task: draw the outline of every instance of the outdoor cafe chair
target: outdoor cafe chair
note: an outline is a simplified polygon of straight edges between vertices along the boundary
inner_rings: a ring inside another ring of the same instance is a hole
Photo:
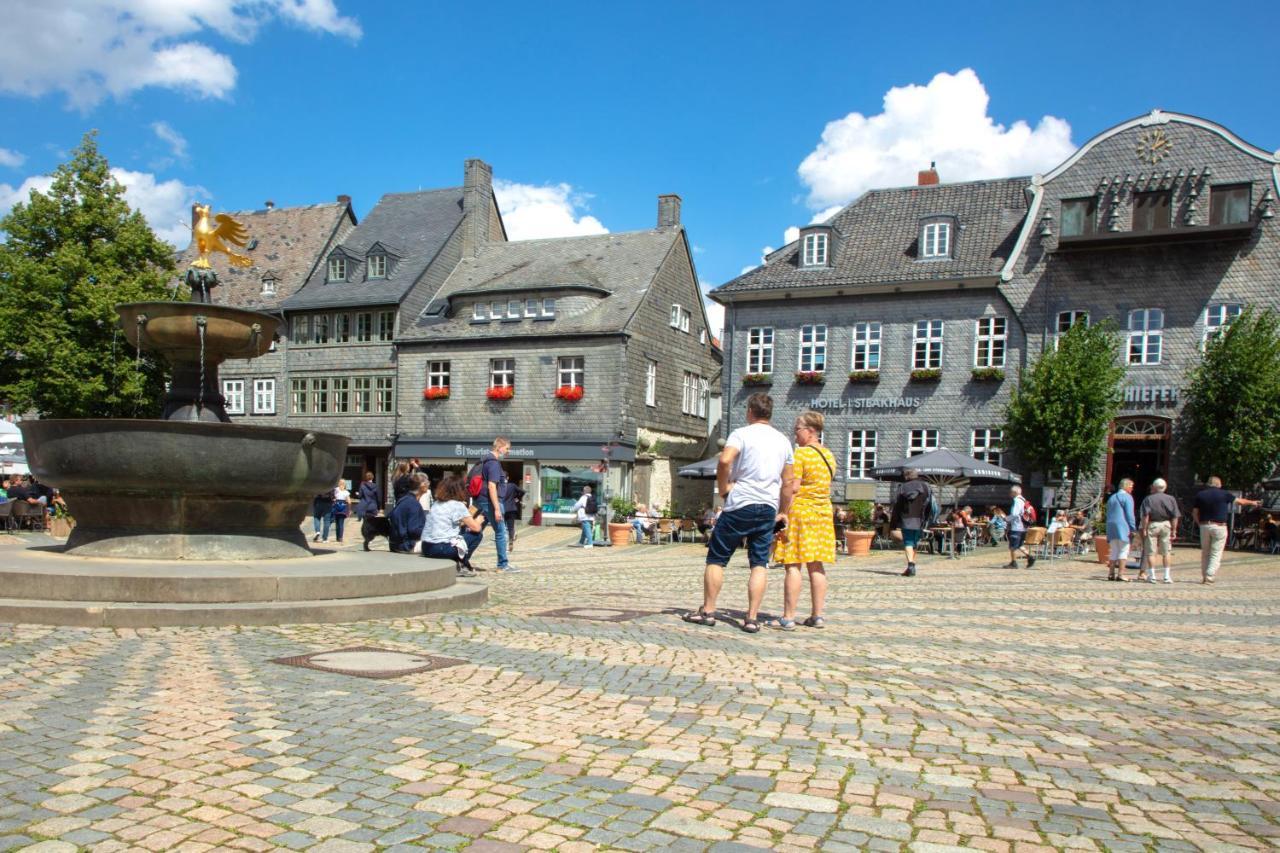
[[[1075,539],[1075,529],[1069,526],[1057,529],[1054,534],[1050,557],[1055,559],[1070,556],[1072,552]]]
[[[0,528],[9,531],[13,530],[14,524],[13,513],[14,501],[7,501],[4,503],[0,503]]]
[[[1042,556],[1048,528],[1037,526],[1027,529],[1023,543],[1028,553],[1038,556]]]
[[[655,537],[658,544],[661,544],[664,537],[670,542],[674,543],[676,532],[676,523],[674,519],[666,518],[662,518],[657,521]]]
[[[698,538],[697,522],[692,519],[682,519],[679,523],[677,534],[680,541],[684,541],[685,535],[687,532],[690,542],[696,542]]]

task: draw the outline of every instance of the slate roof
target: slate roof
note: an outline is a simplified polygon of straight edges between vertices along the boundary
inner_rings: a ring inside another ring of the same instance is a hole
[[[362,221],[338,246],[348,257],[348,276],[345,282],[327,282],[328,257],[321,259],[303,288],[286,301],[284,308],[291,311],[317,308],[399,304],[463,219],[463,187],[442,189],[384,195]],[[394,255],[388,258],[388,274],[385,279],[365,280],[365,256],[376,243]]]
[[[734,293],[825,286],[945,280],[997,275],[1012,250],[1027,208],[1026,191],[1030,178],[1015,178],[873,190],[869,191],[826,221],[837,233],[837,247],[831,267],[802,269],[799,265],[800,241],[795,241],[769,255],[765,263],[711,291],[731,299]],[[921,220],[933,216],[956,216],[958,228],[953,231],[953,257],[941,260],[917,258]]]
[[[476,258],[462,259],[417,322],[403,326],[400,340],[447,340],[535,336],[551,334],[605,334],[625,331],[658,271],[682,233],[680,229],[666,228],[577,237],[487,243],[481,247]],[[507,292],[542,292],[574,287],[573,294],[598,295],[598,300],[581,312],[564,312],[558,307],[554,321],[535,321],[472,323],[470,311],[459,311],[459,303],[469,304],[468,295]],[[431,311],[445,300],[451,300],[450,316],[433,315]]]
[[[301,288],[328,242],[347,219],[349,206],[345,201],[303,206],[226,212],[246,227],[250,240],[258,241],[253,249],[236,249],[254,261],[253,266],[246,268],[232,267],[223,254],[213,254],[211,262],[222,285],[212,291],[215,303],[256,310],[276,310],[292,294]],[[184,275],[188,265],[199,256],[194,243],[179,253],[177,259],[179,275]],[[262,295],[262,281],[269,273],[277,279],[275,296]]]

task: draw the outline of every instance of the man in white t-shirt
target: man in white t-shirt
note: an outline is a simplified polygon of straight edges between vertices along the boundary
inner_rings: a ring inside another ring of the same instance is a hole
[[[755,633],[759,631],[758,611],[766,591],[768,562],[776,528],[785,528],[787,513],[794,495],[792,446],[788,438],[770,425],[773,403],[768,394],[756,393],[749,397],[747,403],[747,425],[731,432],[720,455],[717,470],[717,491],[724,500],[724,507],[711,533],[704,576],[704,603],[698,611],[685,614],[684,621],[710,626],[715,624],[716,601],[723,584],[723,571],[734,552],[746,538],[750,567],[747,613],[742,625],[744,632]]]

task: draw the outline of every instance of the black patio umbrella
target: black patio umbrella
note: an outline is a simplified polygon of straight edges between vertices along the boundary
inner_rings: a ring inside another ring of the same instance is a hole
[[[901,459],[873,468],[870,473],[871,478],[884,481],[900,482],[904,479],[903,472],[910,467],[916,469],[921,479],[941,488],[948,486],[953,488],[952,503],[957,502],[960,488],[972,484],[1021,483],[1020,475],[1000,466],[957,453],[946,448],[940,449],[912,457]]]
[[[682,467],[677,471],[677,475],[683,478],[696,479],[715,479],[717,475],[717,470],[719,455]]]

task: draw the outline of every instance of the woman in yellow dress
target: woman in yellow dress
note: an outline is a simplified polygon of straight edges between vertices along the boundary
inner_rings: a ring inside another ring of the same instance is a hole
[[[796,609],[802,586],[801,565],[807,566],[810,582],[812,605],[811,615],[802,623],[808,627],[821,628],[825,625],[823,614],[827,585],[824,563],[835,562],[835,535],[830,490],[836,467],[834,455],[819,442],[824,425],[824,415],[813,411],[805,411],[796,420],[794,430],[796,448],[793,475],[795,495],[788,513],[788,526],[783,540],[777,544],[775,559],[785,565],[783,616],[773,626],[785,630],[794,630]]]

